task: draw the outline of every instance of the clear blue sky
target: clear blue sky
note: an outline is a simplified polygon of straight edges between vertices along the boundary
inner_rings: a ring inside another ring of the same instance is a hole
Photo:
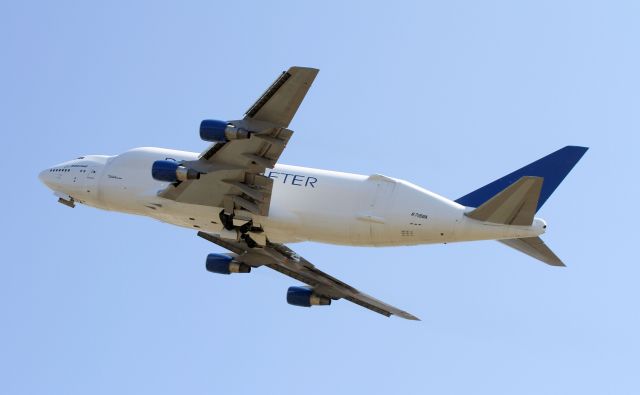
[[[4,146],[0,294],[0,394],[183,394],[270,393],[543,394],[640,394],[640,336],[637,202],[640,113],[640,3],[633,1],[262,2],[70,2],[0,2],[0,121]],[[136,146],[159,146],[201,151],[196,127],[203,118],[237,119],[278,73],[294,64],[322,69],[291,127],[297,132],[281,159],[283,163],[404,178],[453,199],[569,143],[592,148],[539,213],[550,223],[545,240],[569,264],[567,269],[551,268],[494,242],[373,249],[303,243],[292,247],[323,269],[378,297],[422,317],[422,322],[388,319],[340,300],[329,308],[302,309],[285,304],[286,288],[297,283],[265,268],[243,276],[217,276],[204,271],[205,254],[219,250],[189,231],[139,217],[60,205],[37,178],[38,170],[85,153],[116,154]]]

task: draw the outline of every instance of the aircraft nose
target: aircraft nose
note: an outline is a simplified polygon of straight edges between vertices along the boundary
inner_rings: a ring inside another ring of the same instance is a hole
[[[38,177],[41,182],[48,186],[47,181],[49,170],[47,169],[48,170],[44,170],[39,173]]]
[[[46,169],[42,171],[38,174],[38,176],[39,180],[47,187],[50,189],[55,190],[54,186],[58,185],[53,175],[50,170],[51,169]]]

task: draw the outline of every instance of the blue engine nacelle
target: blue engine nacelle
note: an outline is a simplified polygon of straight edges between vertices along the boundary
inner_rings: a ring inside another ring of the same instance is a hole
[[[210,272],[221,274],[242,273],[248,273],[252,270],[250,266],[240,262],[235,262],[232,257],[228,255],[215,253],[212,253],[207,256],[206,263],[206,270]]]
[[[201,174],[201,173],[193,169],[189,169],[181,165],[174,161],[166,160],[160,160],[154,162],[152,166],[152,178],[158,181],[175,182],[195,179],[199,179]]]
[[[287,294],[287,303],[292,305],[304,307],[309,307],[313,305],[331,305],[331,299],[326,297],[315,294],[311,288],[305,287],[296,286],[288,287]]]
[[[215,120],[203,120],[200,125],[200,136],[202,140],[210,142],[226,142],[235,139],[242,139],[250,137],[249,132],[243,129],[237,128],[233,125],[225,121]]]

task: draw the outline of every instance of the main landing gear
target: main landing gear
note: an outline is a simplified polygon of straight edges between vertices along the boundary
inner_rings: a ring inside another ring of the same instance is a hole
[[[257,227],[253,226],[253,221],[248,219],[248,221],[236,219],[234,214],[227,214],[223,209],[219,214],[219,218],[225,229],[232,231],[236,230],[241,240],[244,240],[249,248],[254,248],[258,246],[258,244],[255,240],[251,238],[250,233],[262,233],[263,231],[262,227]],[[237,222],[246,221],[240,225],[236,225],[234,221],[234,219]]]

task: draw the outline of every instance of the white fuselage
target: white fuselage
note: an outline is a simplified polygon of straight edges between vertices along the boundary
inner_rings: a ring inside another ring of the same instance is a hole
[[[272,169],[267,169],[264,174],[274,180],[269,215],[264,217],[243,213],[264,229],[264,233],[271,242],[287,243],[307,240],[334,244],[368,246],[408,245],[479,240],[533,237],[544,233],[546,226],[543,220],[537,218],[531,226],[512,226],[478,221],[463,215],[471,209],[403,180],[377,175],[368,176],[278,164]],[[39,178],[61,198],[108,210],[147,216],[169,223],[231,238],[229,231],[224,230],[219,219],[221,208],[180,203],[159,197],[158,192],[166,188],[168,183],[154,180],[151,176],[151,167],[154,161],[170,158],[179,161],[197,160],[198,153],[156,148],[137,148],[116,156],[85,156],[42,171]]]

